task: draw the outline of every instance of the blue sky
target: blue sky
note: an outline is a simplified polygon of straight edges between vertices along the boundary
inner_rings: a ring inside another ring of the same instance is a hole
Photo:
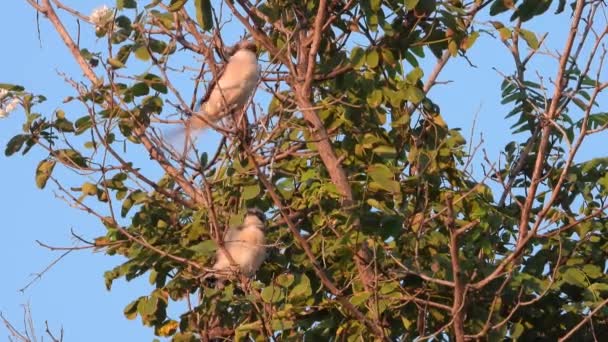
[[[122,259],[88,251],[75,252],[62,260],[24,293],[17,291],[32,279],[32,274],[40,271],[61,254],[37,246],[35,240],[58,246],[70,246],[75,243],[70,235],[70,228],[89,239],[104,234],[102,227],[95,219],[69,206],[55,195],[51,186],[42,191],[36,188],[34,181],[35,165],[47,154],[35,149],[25,157],[16,156],[9,158],[0,153],[0,188],[3,194],[0,207],[0,213],[4,218],[0,227],[0,266],[3,270],[3,280],[0,284],[0,311],[20,328],[22,320],[21,304],[30,303],[39,336],[43,334],[45,320],[54,332],[63,327],[65,331],[65,341],[106,341],[110,340],[137,341],[154,339],[152,329],[142,326],[139,320],[130,321],[123,318],[122,309],[133,299],[149,292],[146,277],[129,282],[116,281],[111,292],[106,291],[103,280],[103,272],[120,263]],[[500,106],[500,77],[492,67],[511,74],[512,63],[502,44],[482,34],[470,53],[470,59],[478,68],[472,68],[462,58],[451,61],[439,80],[454,82],[434,88],[430,95],[441,106],[443,114],[450,127],[462,127],[464,136],[468,139],[474,116],[477,112],[475,143],[479,138],[479,133],[483,131],[486,149],[491,157],[496,157],[507,141],[511,140],[509,127],[513,122],[505,121],[504,116],[511,108]],[[20,84],[33,93],[44,94],[49,100],[39,109],[48,114],[60,106],[62,99],[74,93],[56,72],[61,71],[79,80],[81,73],[56,33],[44,18],[40,19],[41,45],[38,40],[34,10],[24,1],[7,1],[0,13],[0,29],[4,50],[0,56],[0,83]],[[550,47],[561,49],[568,26],[569,12],[540,21],[529,27],[536,32],[550,32],[547,43]],[[19,133],[24,114],[16,110],[8,119],[0,121],[0,146],[3,151],[7,141],[14,135]],[[555,65],[550,57],[541,57],[531,67],[553,76]],[[84,2],[72,0],[64,2],[87,14],[103,1]],[[83,33],[81,43],[82,47],[97,43],[90,34]],[[434,60],[424,63],[426,73],[430,73]],[[74,20],[66,20],[70,29],[74,29]],[[0,337],[8,334],[2,325]]]

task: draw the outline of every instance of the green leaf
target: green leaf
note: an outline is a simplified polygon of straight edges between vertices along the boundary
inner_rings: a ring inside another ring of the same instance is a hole
[[[425,95],[423,91],[419,88],[415,86],[407,86],[405,89],[404,95],[405,99],[415,104],[417,104],[421,102],[425,97]]]
[[[10,84],[4,83],[0,83],[0,89],[3,89],[11,91],[24,91],[25,89],[25,88],[19,85]]]
[[[81,192],[85,195],[96,195],[97,193],[97,186],[94,184],[87,182],[85,182],[81,187]]]
[[[190,250],[194,252],[198,255],[201,255],[205,257],[209,257],[211,256],[216,252],[217,248],[217,244],[212,240],[205,240],[193,246],[188,248]]]
[[[555,14],[559,14],[564,11],[566,3],[566,0],[559,0],[558,8],[556,10]]]
[[[294,283],[295,278],[293,274],[287,274],[283,273],[285,274],[281,274],[276,278],[276,282],[277,284],[286,288],[290,286]]]
[[[137,314],[137,308],[139,301],[141,297],[129,303],[125,308],[124,307],[123,313],[127,319],[132,320],[136,318]]]
[[[260,192],[260,188],[259,184],[254,184],[252,185],[248,185],[243,187],[242,196],[243,200],[247,200],[252,199],[258,196]]]
[[[522,4],[518,6],[518,7],[514,14],[512,15],[511,20],[519,18],[524,22],[534,17],[542,14],[548,9],[550,5],[553,0],[524,0]]]
[[[406,77],[407,80],[409,84],[414,85],[423,77],[423,70],[418,67],[417,67],[411,70]]]
[[[38,165],[36,170],[36,174],[35,178],[37,187],[41,189],[45,187],[48,180],[51,175],[54,168],[56,162],[53,160],[46,159],[41,161]]]
[[[520,29],[519,31],[520,35],[531,49],[535,50],[539,48],[539,42],[536,36],[533,32],[524,29]]]
[[[506,11],[514,7],[516,0],[495,0],[491,7],[490,8],[490,15],[493,16],[497,15]]]
[[[275,319],[271,321],[271,327],[273,331],[281,331],[290,329],[294,327],[294,323],[292,320],[280,319]]]
[[[397,152],[395,148],[392,146],[383,145],[377,147],[373,149],[373,152],[383,157],[395,157]]]
[[[212,12],[212,8],[210,0],[195,0],[196,16],[197,21],[200,26],[204,31],[210,31],[213,27]]]
[[[276,303],[284,299],[284,295],[283,290],[279,287],[272,285],[271,286],[265,287],[261,292],[261,297],[265,302],[270,303]]]
[[[140,96],[144,96],[149,94],[149,88],[145,83],[141,82],[139,83],[137,83],[131,87],[131,89],[133,96],[139,97]]]
[[[361,67],[365,62],[365,52],[362,48],[358,47],[354,47],[356,48],[353,48],[350,55],[350,59],[351,63],[355,69],[357,69]]]
[[[294,300],[301,299],[305,299],[312,295],[312,290],[310,281],[308,277],[304,274],[300,275],[296,275],[295,283],[296,284],[289,294],[287,299]]]
[[[377,67],[379,63],[379,55],[377,51],[375,50],[371,50],[367,52],[366,57],[366,62],[369,68],[373,68],[372,69]]]
[[[86,115],[76,120],[75,125],[76,131],[76,135],[78,135],[84,132],[88,129],[92,127],[92,121],[90,116]]]
[[[146,46],[141,46],[134,50],[135,57],[143,61],[147,61],[150,59],[150,55],[148,50]]]
[[[88,166],[86,160],[78,151],[71,149],[61,149],[53,152],[53,154],[59,161],[68,166],[73,167],[78,167],[87,168]]]
[[[114,58],[109,58],[108,57],[107,62],[113,69],[119,69],[125,67],[125,64],[118,59]]]
[[[563,280],[569,284],[581,287],[587,287],[588,283],[584,272],[575,267],[570,267],[572,268],[567,269],[562,275]]]
[[[394,177],[393,173],[388,169],[388,167],[382,164],[374,164],[368,168],[368,174],[374,181],[369,183],[371,189],[382,189],[388,191],[392,193],[396,193],[400,192],[400,186],[398,182],[393,179]]]
[[[507,40],[511,38],[511,31],[510,29],[506,27],[503,27],[498,29],[500,36],[502,40]]]
[[[60,118],[56,120],[55,120],[54,124],[53,124],[56,129],[61,132],[75,132],[75,130],[72,122],[64,118]]]
[[[372,177],[371,178],[375,180],[384,179],[393,179],[394,175],[386,165],[382,164],[374,164],[368,168],[368,175]]]
[[[371,106],[369,107],[375,108],[379,106],[382,102],[382,91],[379,89],[374,89],[367,97],[367,103]]]
[[[23,145],[30,137],[30,135],[21,134],[15,136],[9,140],[5,149],[5,154],[6,156],[10,156],[21,149]]]
[[[582,268],[583,272],[590,278],[595,279],[602,277],[604,275],[601,268],[599,266],[591,264],[585,264]]]
[[[170,5],[168,8],[168,9],[170,12],[174,12],[178,11],[184,6],[187,1],[188,0],[171,0]]]
[[[512,332],[510,338],[513,340],[518,340],[518,339],[524,331],[524,327],[521,323],[518,323],[514,324]]]
[[[166,86],[164,81],[158,76],[150,73],[147,73],[143,75],[143,79],[145,83],[153,89],[161,93],[166,94],[167,92],[167,86]]]
[[[418,3],[420,1],[418,0],[405,0],[404,2],[405,6],[408,11],[414,9]]]
[[[137,4],[135,0],[117,0],[116,3],[117,8],[120,10],[126,8],[136,8],[137,6]]]
[[[370,298],[371,294],[370,292],[360,292],[360,293],[353,295],[349,300],[351,303],[352,304],[356,306],[359,306],[364,303]]]
[[[171,320],[169,320],[163,323],[155,329],[155,334],[159,336],[165,337],[173,335],[176,332],[179,325],[177,321]]]
[[[462,47],[465,51],[470,49],[473,45],[479,36],[479,32],[477,31],[473,31],[475,32],[472,32],[466,37],[463,45],[462,46]]]

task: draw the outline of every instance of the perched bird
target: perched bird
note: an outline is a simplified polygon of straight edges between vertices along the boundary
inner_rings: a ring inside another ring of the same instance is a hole
[[[259,78],[259,70],[257,56],[257,48],[254,42],[248,41],[242,41],[235,46],[234,51],[224,68],[212,83],[205,96],[199,101],[200,105],[199,111],[192,116],[189,123],[194,130],[199,130],[207,126],[206,121],[214,123],[230,114],[232,111],[242,109],[252,95],[258,84]]]
[[[242,225],[235,228],[228,229],[224,237],[224,244],[226,250],[236,265],[232,265],[230,260],[221,248],[217,250],[216,261],[213,267],[216,277],[226,277],[238,270],[246,276],[250,277],[254,275],[266,257],[265,238],[264,232],[265,228],[266,220],[264,213],[259,208],[249,208]]]

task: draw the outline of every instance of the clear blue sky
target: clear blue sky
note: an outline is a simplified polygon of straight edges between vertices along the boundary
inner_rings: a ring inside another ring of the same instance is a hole
[[[2,192],[0,209],[3,219],[0,228],[0,266],[3,270],[0,285],[0,311],[22,329],[22,304],[30,303],[39,336],[44,333],[44,321],[48,320],[51,329],[56,332],[62,326],[65,331],[65,341],[150,341],[153,337],[152,329],[142,326],[139,320],[131,321],[125,319],[121,311],[130,301],[149,292],[147,277],[127,283],[122,280],[115,282],[111,292],[106,291],[102,273],[120,263],[122,259],[88,251],[73,253],[65,258],[24,293],[17,292],[32,279],[32,274],[41,271],[60,254],[37,246],[35,239],[56,246],[71,246],[74,242],[70,235],[70,228],[89,239],[105,233],[96,220],[69,206],[55,196],[51,185],[41,192],[34,185],[34,172],[37,162],[46,155],[36,149],[24,157],[7,157],[0,155],[0,188]],[[468,139],[474,115],[478,111],[475,143],[482,131],[489,155],[495,157],[510,138],[509,127],[513,122],[504,121],[504,116],[511,108],[500,107],[500,79],[493,66],[506,73],[511,73],[512,64],[502,44],[482,34],[470,54],[470,59],[478,68],[472,68],[462,59],[452,60],[439,81],[453,80],[451,84],[438,86],[431,92],[431,97],[441,106],[443,114],[450,127],[462,127],[464,136]],[[72,91],[58,75],[57,70],[79,79],[81,73],[55,32],[45,19],[41,18],[41,45],[38,40],[34,11],[23,1],[6,1],[0,14],[0,28],[4,48],[0,57],[0,83],[20,84],[33,93],[44,94],[49,100],[39,109],[51,114]],[[537,32],[550,32],[548,43],[552,48],[562,48],[570,13],[564,13],[558,18],[550,18],[537,23],[531,28]],[[7,119],[0,121],[0,145],[2,152],[9,138],[19,133],[24,114],[17,110]],[[555,64],[547,57],[542,57],[533,67],[548,75],[554,75]],[[64,2],[88,14],[91,9],[104,3],[100,1],[85,2],[72,0]],[[83,47],[96,43],[91,35],[84,34],[81,41]],[[8,334],[3,325],[0,329],[0,338]],[[430,60],[424,66],[432,66],[434,61]],[[89,29],[83,23],[83,32]],[[67,114],[73,117],[83,113]]]

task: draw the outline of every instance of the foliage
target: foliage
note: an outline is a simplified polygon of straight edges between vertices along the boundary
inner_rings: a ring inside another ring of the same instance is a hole
[[[502,0],[464,2],[456,0],[290,1],[284,0],[211,2],[207,0],[137,1],[118,0],[113,22],[95,31],[112,49],[72,53],[88,79],[85,83],[67,80],[76,93],[68,101],[77,102],[86,114],[67,113],[59,106],[53,114],[36,113],[35,104],[46,99],[10,85],[0,85],[22,99],[26,120],[22,132],[9,141],[5,154],[27,153],[34,146],[49,151],[34,172],[40,189],[51,183],[79,208],[98,217],[108,232],[95,240],[95,248],[126,257],[127,261],[104,274],[108,290],[116,280],[148,276],[152,290],[125,306],[124,314],[177,341],[206,340],[217,337],[292,340],[350,340],[366,339],[406,340],[420,338],[555,339],[568,333],[582,340],[607,337],[608,280],[605,274],[607,235],[608,159],[601,155],[589,160],[574,159],[583,141],[593,134],[602,134],[608,125],[607,114],[599,111],[598,95],[607,87],[599,78],[605,51],[599,48],[606,33],[593,31],[593,17],[605,6],[599,1],[524,1]],[[516,67],[502,82],[502,103],[510,107],[507,116],[515,140],[507,144],[499,164],[486,160],[485,174],[471,174],[469,167],[477,159],[458,128],[449,128],[438,107],[428,95],[444,65],[452,58],[464,57],[480,35],[500,42],[512,56]],[[258,91],[259,104],[247,107],[248,115],[227,124],[216,151],[194,151],[185,158],[161,133],[177,107],[187,117],[195,106],[184,98],[198,98],[225,55],[223,26],[230,17],[250,34],[260,47],[264,80]],[[221,232],[240,221],[246,207],[259,206],[272,218],[267,235],[272,251],[253,281],[238,280],[222,288],[211,287],[202,279],[221,241]],[[546,15],[559,15],[573,26],[557,59],[551,85],[526,68],[542,46],[543,38],[523,26]],[[61,21],[49,0],[31,4],[58,28]],[[167,307],[175,301],[187,301],[188,309],[179,317],[168,317]],[[435,69],[424,70],[422,60],[436,58]],[[57,30],[68,47],[74,46],[69,34]],[[59,168],[77,171],[74,177],[59,176]],[[133,156],[143,153],[151,158],[146,163]],[[193,68],[193,55],[204,60]],[[160,166],[163,177],[151,176]],[[554,2],[555,14],[546,12]],[[479,18],[492,19],[479,25]]]

